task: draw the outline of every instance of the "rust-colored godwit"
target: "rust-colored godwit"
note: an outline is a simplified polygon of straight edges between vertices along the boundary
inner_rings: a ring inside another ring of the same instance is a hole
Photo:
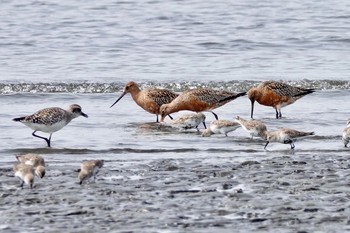
[[[203,113],[199,112],[201,113],[191,113],[180,116],[170,121],[172,122],[168,123],[173,127],[175,127],[183,129],[189,129],[196,128],[198,131],[198,125],[202,123],[205,129],[206,127],[205,121],[206,117]]]
[[[146,111],[153,114],[156,114],[156,122],[159,122],[158,115],[160,114],[159,110],[161,105],[169,103],[179,95],[167,89],[153,88],[143,89],[145,90],[140,90],[138,84],[132,81],[126,84],[123,91],[122,95],[110,106],[113,107],[125,94],[130,93],[133,99],[136,103],[138,105]],[[168,117],[172,119],[171,116]]]
[[[164,121],[165,116],[178,111],[187,110],[197,112],[208,111],[213,113],[216,119],[219,117],[211,110],[213,110],[237,98],[246,94],[246,92],[242,92],[238,93],[204,88],[198,88],[196,89],[191,89],[183,92],[169,104],[164,104],[160,107],[161,121]]]
[[[241,117],[238,116],[234,119],[236,119],[236,122],[240,124],[243,129],[251,135],[251,138],[256,137],[260,137],[264,139],[265,139],[265,134],[267,130],[267,129],[266,125],[262,122],[258,120],[247,120]]]
[[[251,88],[247,93],[248,97],[251,101],[251,118],[253,118],[254,104],[255,101],[262,105],[269,106],[273,107],[276,112],[276,117],[277,119],[282,117],[281,108],[291,104],[302,97],[315,91],[314,89],[310,89],[295,87],[285,83],[274,81],[266,81],[261,83],[256,87]]]
[[[81,165],[80,171],[78,176],[80,185],[86,180],[90,179],[92,176],[95,180],[97,173],[98,173],[100,168],[102,168],[104,164],[104,160],[86,160],[88,161],[84,161]]]
[[[273,131],[267,131],[266,134],[266,139],[267,141],[264,147],[265,150],[270,141],[280,142],[281,143],[286,144],[290,144],[292,151],[295,147],[294,143],[297,138],[300,138],[308,136],[314,135],[314,132],[308,132],[298,131],[293,129],[287,128],[283,128]]]
[[[227,134],[235,130],[240,127],[240,124],[236,122],[227,120],[216,120],[212,121],[207,129],[203,131],[202,136],[204,137],[208,137],[212,135],[213,134],[225,134],[223,135],[228,136]]]
[[[346,124],[346,127],[343,131],[342,140],[344,144],[344,145],[346,148],[350,140],[350,119],[349,119]]]
[[[37,154],[31,153],[27,153],[29,154],[17,155],[16,158],[17,160],[22,163],[33,166],[35,170],[35,173],[38,177],[43,178],[45,175],[45,162],[43,157]]]

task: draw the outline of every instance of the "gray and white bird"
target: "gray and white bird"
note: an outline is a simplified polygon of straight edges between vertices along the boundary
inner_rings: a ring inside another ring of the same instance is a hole
[[[314,135],[314,132],[305,132],[292,129],[288,128],[283,128],[273,131],[266,131],[266,139],[267,141],[264,147],[265,150],[270,141],[275,142],[279,142],[285,144],[290,144],[292,151],[295,147],[294,143],[296,140],[296,139],[305,137],[309,136]]]
[[[104,160],[89,160],[85,161],[81,164],[80,171],[78,176],[79,180],[79,184],[82,185],[84,181],[89,179],[92,177],[96,178],[97,173],[99,172],[100,168],[102,168],[104,164]]]
[[[206,127],[205,121],[206,117],[203,113],[199,112],[201,113],[189,113],[178,117],[170,121],[169,124],[170,125],[173,127],[179,128],[182,129],[189,129],[196,128],[198,131],[198,126],[202,123],[205,129]]]
[[[347,147],[348,144],[350,140],[350,119],[349,119],[346,124],[346,128],[343,130],[342,139],[343,142],[345,147]]]
[[[238,123],[233,121],[225,120],[215,120],[210,123],[209,127],[202,132],[202,136],[204,137],[208,137],[212,135],[213,134],[224,134],[226,137],[228,133],[233,131],[240,127],[241,125]]]
[[[16,157],[17,160],[22,163],[33,166],[35,173],[38,177],[43,178],[45,175],[45,162],[43,157],[37,154],[29,153],[28,154],[18,155]]]
[[[48,147],[52,146],[51,145],[51,138],[53,133],[61,129],[69,123],[73,119],[82,116],[87,118],[89,116],[82,112],[82,108],[76,104],[71,104],[67,110],[57,107],[47,108],[40,110],[35,113],[31,115],[22,117],[15,118],[12,120],[20,122],[35,131],[31,134],[34,136],[43,139],[47,142]],[[49,139],[35,134],[38,130],[50,134]]]
[[[34,180],[34,170],[33,166],[22,163],[18,163],[13,166],[14,173],[15,171],[15,176],[20,178],[19,179],[21,180],[21,184],[20,187],[23,188],[23,185],[26,184],[30,186],[30,188],[33,188]]]
[[[252,120],[247,120],[241,117],[238,116],[235,118],[237,123],[239,123],[244,130],[249,133],[252,139],[254,138],[252,137],[260,137],[264,139],[265,139],[265,134],[267,130],[267,128],[265,124],[261,121],[257,120],[250,119]]]

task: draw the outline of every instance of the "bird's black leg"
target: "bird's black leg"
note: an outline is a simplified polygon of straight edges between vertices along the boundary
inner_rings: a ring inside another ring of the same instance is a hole
[[[158,115],[156,115],[156,123],[159,123]]]
[[[279,109],[279,117],[281,120],[282,116],[281,109]]]
[[[43,139],[47,142],[48,146],[49,147],[50,147],[50,143],[51,137],[52,134],[51,133],[49,139],[46,138],[35,134],[36,130],[31,134],[35,137],[37,137]]]
[[[294,143],[289,144],[291,145],[291,148],[293,151],[295,147]]]
[[[22,181],[20,186],[21,188],[22,189],[23,189],[24,183],[24,181]]]
[[[51,147],[51,141],[52,133],[51,133],[49,138],[48,141],[48,147]]]
[[[207,128],[205,122],[203,120],[203,125],[206,130]]]
[[[265,150],[266,148],[269,143],[269,141],[267,141],[264,147]]]
[[[216,119],[217,121],[218,119],[217,113],[216,115],[213,111],[212,113]]]
[[[275,109],[276,113],[276,119],[280,118],[279,117],[279,113],[277,109]]]

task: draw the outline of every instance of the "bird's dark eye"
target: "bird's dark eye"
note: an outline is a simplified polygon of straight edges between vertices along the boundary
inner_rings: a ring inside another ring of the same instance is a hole
[[[77,113],[81,112],[81,109],[79,108],[77,108],[73,110],[73,112],[77,112]]]

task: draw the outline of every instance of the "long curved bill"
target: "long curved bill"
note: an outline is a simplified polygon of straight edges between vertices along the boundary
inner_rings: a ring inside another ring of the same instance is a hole
[[[127,92],[123,92],[121,96],[110,106],[110,108],[114,106],[126,93]]]

